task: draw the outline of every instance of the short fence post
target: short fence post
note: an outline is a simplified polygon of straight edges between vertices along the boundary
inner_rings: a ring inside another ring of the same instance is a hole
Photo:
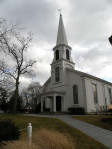
[[[31,145],[32,139],[32,126],[30,122],[27,127],[27,133],[28,141],[29,145]]]

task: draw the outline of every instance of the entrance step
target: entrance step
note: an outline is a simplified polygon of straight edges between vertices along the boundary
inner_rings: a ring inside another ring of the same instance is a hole
[[[39,114],[44,115],[64,115],[68,113],[66,112],[42,112]]]

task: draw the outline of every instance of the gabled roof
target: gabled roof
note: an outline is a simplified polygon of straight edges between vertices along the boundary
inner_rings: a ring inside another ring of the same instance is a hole
[[[51,81],[51,77],[49,77],[47,81],[43,84],[43,86],[47,86],[50,82]]]
[[[93,76],[89,74],[76,70],[69,68],[66,69],[69,71],[73,71],[71,72],[77,73],[81,75],[81,77],[86,77],[99,81],[103,83],[108,83],[106,84],[112,85],[112,83],[102,79],[95,76]]]
[[[67,39],[65,31],[63,21],[61,13],[60,16],[58,29],[57,38],[56,46],[62,44],[68,45]]]

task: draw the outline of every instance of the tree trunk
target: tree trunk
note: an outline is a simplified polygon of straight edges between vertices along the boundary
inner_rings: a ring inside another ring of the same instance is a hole
[[[15,93],[15,97],[13,109],[13,113],[16,114],[17,110],[17,106],[18,98],[19,95],[18,94],[19,82],[19,76],[16,80],[16,86]]]

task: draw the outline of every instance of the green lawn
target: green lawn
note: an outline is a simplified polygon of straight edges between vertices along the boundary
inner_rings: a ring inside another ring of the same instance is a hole
[[[73,143],[74,141],[75,147],[73,148],[78,149],[108,149],[108,148],[91,138],[79,131],[75,129],[61,121],[57,119],[53,118],[36,117],[28,116],[16,115],[0,114],[0,120],[8,119],[12,119],[20,129],[22,129],[26,128],[29,122],[32,123],[33,129],[33,131],[37,130],[44,127],[45,128],[49,129],[53,129],[61,132],[65,134],[67,133],[68,134],[71,136]],[[26,131],[22,131],[21,138],[22,139],[26,137]]]
[[[107,115],[109,116],[102,116],[98,115],[96,116],[75,116],[71,117],[74,118],[88,123],[92,124],[96,126],[98,126],[105,129],[112,131],[112,116]],[[102,120],[103,118],[103,122]]]

